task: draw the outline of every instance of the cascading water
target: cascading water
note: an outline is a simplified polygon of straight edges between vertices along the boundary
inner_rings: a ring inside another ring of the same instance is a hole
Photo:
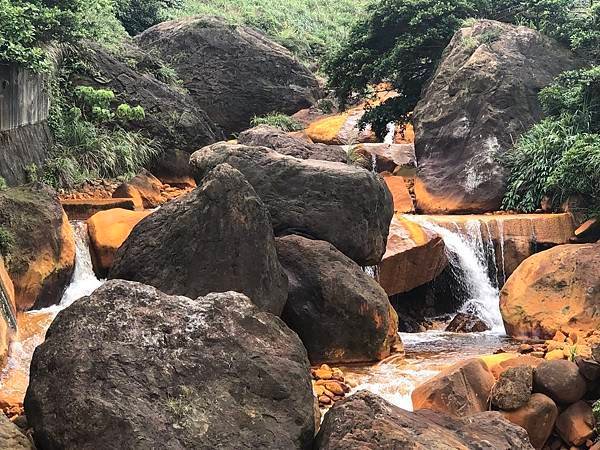
[[[505,333],[499,307],[499,288],[489,278],[490,270],[488,266],[489,259],[487,254],[480,222],[476,220],[467,222],[464,232],[456,225],[457,231],[450,230],[432,222],[421,216],[405,215],[406,219],[414,222],[427,229],[440,235],[444,241],[449,262],[455,274],[468,296],[460,311],[476,315],[489,325],[494,332]]]
[[[17,398],[22,398],[28,383],[30,365],[34,350],[44,341],[46,330],[59,312],[69,306],[79,298],[89,295],[103,283],[96,278],[93,270],[89,247],[87,228],[85,222],[72,222],[76,247],[76,257],[74,270],[70,284],[63,296],[60,303],[44,309],[28,312],[18,317],[17,339],[11,345],[9,358],[5,368],[0,373],[0,388],[8,394]]]
[[[395,123],[391,122],[387,124],[386,129],[387,132],[383,142],[386,144],[393,144],[395,139],[396,130],[396,126]]]

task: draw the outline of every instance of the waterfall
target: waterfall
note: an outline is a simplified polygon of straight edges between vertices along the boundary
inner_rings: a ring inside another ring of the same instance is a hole
[[[386,128],[387,132],[383,142],[386,144],[393,144],[395,139],[396,127],[395,122],[391,122],[386,125]]]
[[[503,286],[506,282],[507,276],[506,278],[505,255],[505,250],[504,227],[504,222],[501,220],[496,220],[498,231],[500,244],[501,260],[502,276],[502,280],[500,286]]]
[[[404,215],[406,219],[418,224],[424,228],[440,235],[445,243],[447,256],[451,267],[468,296],[461,308],[461,312],[473,314],[480,318],[495,331],[504,332],[503,323],[499,307],[499,290],[490,279],[489,260],[484,244],[483,234],[481,230],[481,223],[476,220],[468,221],[464,231],[454,224],[458,231],[453,231],[431,222],[422,216]]]

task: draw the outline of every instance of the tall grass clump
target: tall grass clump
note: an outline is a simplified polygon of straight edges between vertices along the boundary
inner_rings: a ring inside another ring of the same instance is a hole
[[[274,127],[287,132],[299,131],[303,129],[303,126],[298,121],[291,117],[287,115],[278,113],[272,113],[265,116],[257,117],[256,115],[251,121],[252,126],[266,125]]]

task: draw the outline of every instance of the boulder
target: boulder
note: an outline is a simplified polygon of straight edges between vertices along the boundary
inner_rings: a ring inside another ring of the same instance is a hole
[[[554,361],[545,361],[536,368],[534,372],[534,392],[544,393],[560,405],[575,403],[583,397],[586,392],[587,388],[586,380],[581,374],[576,364],[572,362],[564,360],[558,360]]]
[[[151,56],[133,45],[124,44],[118,53],[113,53],[99,45],[88,42],[78,50],[78,55],[91,70],[76,75],[73,79],[74,84],[90,86],[100,89],[110,89],[117,95],[119,102],[143,107],[146,113],[144,119],[122,124],[133,131],[142,130],[156,141],[162,149],[179,149],[190,153],[200,147],[220,140],[224,137],[223,132],[214,124],[214,120],[196,103],[195,99],[180,89],[157,79],[156,73],[150,73],[143,71],[143,65]],[[159,68],[161,63],[156,63]]]
[[[309,140],[296,137],[277,128],[265,125],[261,125],[242,132],[238,136],[237,140],[239,144],[250,146],[261,146],[270,148],[281,154],[295,157],[301,159],[313,159],[331,161],[335,162],[346,163],[348,158],[347,154],[342,146],[313,143]]]
[[[348,398],[337,402],[326,415],[317,435],[314,448],[319,450],[390,449],[442,449],[465,450],[479,448],[487,448],[499,450],[520,450],[531,449],[525,430],[506,421],[496,412],[483,412],[467,418],[453,418],[436,412],[426,411],[409,412],[395,406],[367,391],[361,391]]]
[[[190,95],[204,111],[229,134],[247,129],[252,118],[274,112],[292,114],[315,103],[321,95],[321,89],[315,76],[299,62],[283,47],[273,42],[260,32],[250,27],[232,25],[222,19],[210,17],[191,17],[156,25],[137,36],[136,41],[145,50],[157,53],[177,71]]]
[[[447,326],[445,330],[448,332],[463,333],[484,332],[490,329],[488,325],[483,321],[475,316],[471,314],[462,313],[458,312],[452,320]]]
[[[16,315],[16,308],[14,287],[9,275],[4,265],[2,257],[0,257],[0,372],[4,367],[7,361],[10,344],[15,334],[17,328]]]
[[[89,240],[90,240],[90,251],[95,272],[101,278],[106,277],[113,263],[116,254],[118,250],[125,241],[133,229],[139,222],[150,214],[150,211],[133,211],[118,208],[99,212],[87,220]]]
[[[534,337],[551,339],[558,330],[579,332],[583,334],[600,327],[600,316],[592,312],[600,306],[600,243],[598,244],[561,245],[534,255],[525,260],[511,276],[501,291],[500,306],[507,333],[515,337]]]
[[[571,405],[560,414],[556,422],[556,429],[563,440],[567,443],[573,446],[580,446],[586,443],[587,440],[591,438],[594,433],[595,423],[592,408],[587,402],[581,400]]]
[[[498,379],[502,373],[510,368],[524,366],[530,367],[534,369],[544,362],[544,359],[528,355],[521,356],[517,356],[506,359],[499,362],[488,367],[496,379]]]
[[[61,204],[70,221],[71,220],[80,220],[85,221],[98,212],[118,208],[132,211],[136,209],[136,201],[132,198],[84,198],[82,199],[62,199]],[[139,199],[138,201],[138,208],[139,206]]]
[[[377,143],[368,143],[364,144],[358,144],[353,146],[349,149],[349,153],[360,155],[367,160],[371,162],[371,169],[379,173],[384,172],[388,172],[405,176],[414,176],[416,170],[417,164],[415,155],[414,144],[399,144]]]
[[[8,244],[8,253],[4,259],[15,289],[15,299],[17,310],[22,311],[33,308],[37,309],[59,303],[63,293],[70,281],[75,259],[75,245],[72,228],[55,192],[45,185],[38,184],[8,189],[0,192],[0,230],[4,231],[5,239]]]
[[[0,412],[0,448],[7,450],[35,450],[35,448],[28,438],[20,431],[18,427],[9,420],[4,414]]]
[[[498,159],[511,148],[516,139],[542,118],[542,110],[538,98],[538,92],[563,71],[577,67],[577,63],[572,53],[565,47],[538,32],[524,26],[518,26],[487,20],[479,20],[472,26],[463,28],[457,32],[446,49],[434,75],[424,91],[413,115],[417,161],[419,166],[415,189],[418,210],[428,213],[484,212],[498,210],[505,191],[505,171]]]
[[[168,294],[186,295],[192,298],[209,293],[235,290],[248,295],[260,308],[278,315],[282,312],[287,296],[287,281],[277,257],[269,214],[264,204],[242,174],[227,164],[218,166],[208,173],[203,184],[187,195],[169,203],[141,221],[133,230],[115,256],[109,277],[137,281],[153,286]]]
[[[289,294],[282,316],[287,325],[299,335],[305,346],[312,364],[321,362],[336,363],[364,362],[385,359],[401,341],[398,335],[398,318],[385,292],[374,279],[367,274],[353,261],[327,242],[311,240],[298,236],[278,237],[276,245],[279,259],[289,280]]]
[[[491,397],[491,403],[500,409],[507,411],[515,410],[525,405],[531,396],[533,385],[533,368],[526,365],[513,367],[506,370],[502,373],[492,390]]]
[[[597,242],[600,238],[600,220],[596,219],[589,219],[576,229],[574,233],[574,238],[577,243],[592,243]]]
[[[493,376],[488,370],[486,364],[481,360],[475,358],[460,362],[444,370],[440,374],[418,386],[411,394],[414,410],[428,409],[460,417],[467,416],[488,410],[488,402],[495,380]]]
[[[127,182],[120,184],[113,193],[112,198],[132,198],[137,208],[151,209],[156,208],[165,203],[167,199],[162,193],[163,183],[146,170],[144,170]]]
[[[276,235],[289,234],[298,234],[332,243],[336,248],[362,266],[371,266],[379,263],[384,252],[393,211],[391,194],[380,177],[366,170],[340,163],[312,160],[301,160],[280,154],[267,148],[220,143],[201,149],[192,155],[191,164],[195,172],[196,181],[200,184],[205,176],[218,164],[227,163],[242,172],[264,202],[269,211]]]
[[[575,356],[575,362],[577,365],[581,374],[590,382],[594,382],[600,379],[600,363],[593,359],[584,358],[580,356]]]
[[[414,204],[405,180],[403,177],[386,174],[382,174],[385,182],[392,195],[395,213],[400,214],[410,213],[414,212]]]
[[[192,175],[191,168],[189,164],[190,154],[183,151],[175,149],[166,149],[159,158],[154,161],[149,165],[150,171],[153,174],[163,183],[172,186],[186,188],[190,187],[193,188],[197,186]]]
[[[379,281],[389,296],[408,292],[435,279],[441,274],[448,264],[443,240],[441,236],[404,217],[395,216],[391,222],[387,244],[387,248],[379,267]]]
[[[527,403],[518,409],[513,411],[503,411],[502,415],[511,422],[522,427],[526,430],[532,445],[535,449],[542,449],[551,434],[558,416],[558,409],[556,405],[550,398],[543,394],[537,393],[531,395]]]
[[[30,382],[25,399],[25,411],[38,447],[46,449],[92,448],[100,450],[117,448],[300,448],[310,448],[315,431],[315,414],[308,359],[299,338],[276,317],[261,311],[244,295],[233,292],[207,295],[194,300],[181,296],[169,296],[149,286],[121,280],[114,280],[60,312],[48,330],[45,342],[36,349],[31,366]]]

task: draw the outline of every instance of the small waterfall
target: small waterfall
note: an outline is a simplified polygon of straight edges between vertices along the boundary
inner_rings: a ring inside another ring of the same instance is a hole
[[[503,323],[499,307],[499,288],[493,284],[489,277],[489,259],[484,245],[480,222],[476,220],[467,222],[464,233],[457,224],[454,224],[458,231],[453,231],[431,222],[426,217],[406,215],[404,217],[441,236],[445,243],[447,255],[451,267],[468,296],[460,311],[475,315],[484,321],[495,331],[504,332]]]
[[[496,223],[498,230],[500,245],[501,258],[502,280],[499,286],[503,286],[506,282],[507,276],[506,278],[505,255],[505,249],[504,226],[504,222],[501,220],[496,220]]]
[[[383,142],[386,144],[393,144],[395,139],[396,127],[395,122],[391,122],[386,125],[386,128],[387,132]]]

